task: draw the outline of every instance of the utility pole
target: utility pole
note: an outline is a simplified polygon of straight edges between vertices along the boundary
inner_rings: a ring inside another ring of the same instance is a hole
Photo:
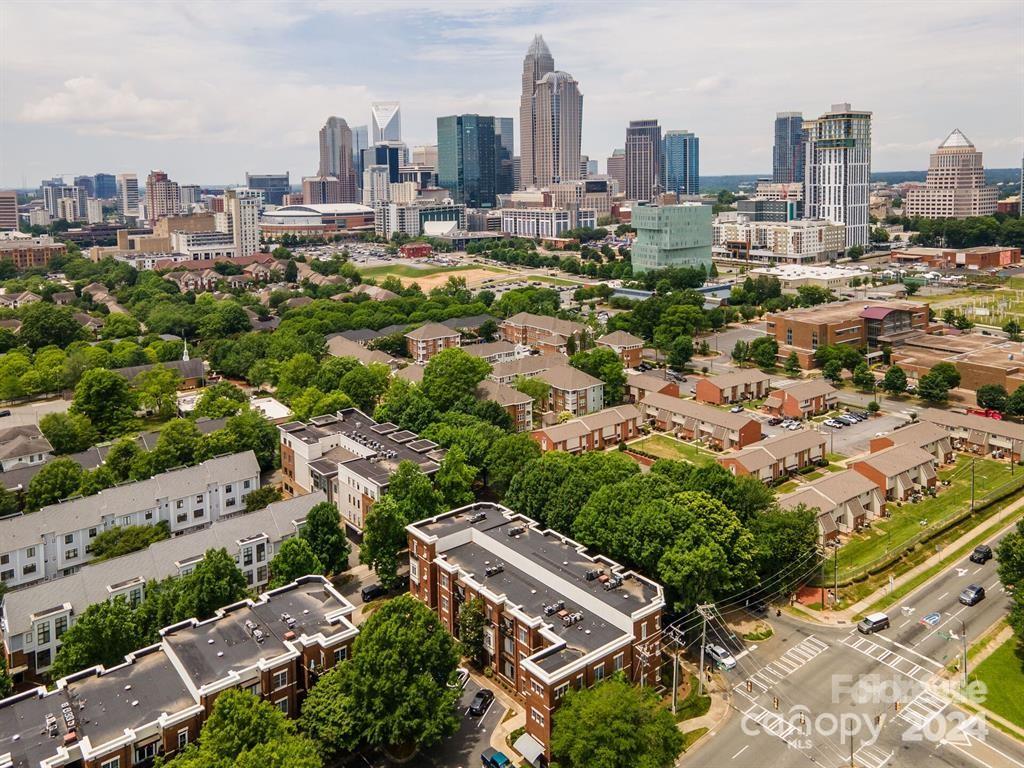
[[[834,547],[834,583],[833,606],[833,610],[836,610],[838,602],[838,547]]]
[[[962,653],[963,655],[963,684],[965,691],[968,685],[968,660],[967,651],[966,628],[964,620],[959,619],[961,626]]]
[[[679,667],[677,651],[673,651],[671,655],[673,668],[672,699],[672,712],[674,716],[677,711],[678,685],[678,673]]]
[[[704,673],[705,651],[707,624],[707,616],[705,612],[707,605],[703,604],[696,607],[702,618],[702,629],[700,647],[699,689],[699,695],[704,696]]]
[[[975,466],[976,460],[972,456],[971,473],[971,512],[973,513],[975,509]]]

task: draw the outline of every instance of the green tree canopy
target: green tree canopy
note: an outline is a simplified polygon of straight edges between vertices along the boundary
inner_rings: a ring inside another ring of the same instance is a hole
[[[45,302],[36,302],[23,307],[20,311],[21,326],[18,332],[18,340],[32,349],[37,349],[50,345],[60,348],[65,348],[75,341],[86,339],[87,333],[74,317],[73,311],[70,307],[58,306]]]
[[[85,415],[101,435],[108,437],[122,434],[130,429],[134,421],[135,395],[124,378],[110,370],[100,369],[92,369],[85,372],[76,386],[69,412]]]
[[[345,690],[344,664],[337,664],[319,678],[303,703],[299,729],[313,741],[324,763],[331,764],[356,749],[362,737],[360,726],[361,721],[352,698]]]
[[[197,401],[193,413],[194,417],[217,418],[232,416],[241,411],[248,399],[245,394],[240,388],[228,381],[219,381],[205,388]]]
[[[472,597],[464,603],[459,613],[459,635],[463,654],[470,658],[478,669],[482,669],[487,661],[487,653],[485,645],[485,630],[488,625],[489,621],[486,615],[486,606],[482,599],[476,597]]]
[[[475,498],[472,487],[479,469],[468,464],[465,453],[460,446],[456,445],[448,450],[435,477],[437,488],[443,498],[444,506],[450,508],[460,507],[473,502]]]
[[[324,501],[313,506],[307,515],[305,524],[299,535],[309,543],[309,547],[322,566],[322,572],[335,574],[343,572],[348,566],[348,559],[351,548],[345,533],[336,504]]]
[[[138,374],[132,382],[132,386],[137,394],[138,402],[142,407],[151,410],[161,418],[166,418],[174,414],[176,407],[176,393],[181,381],[181,375],[175,370],[159,365]]]
[[[1006,388],[999,384],[987,384],[980,387],[976,390],[977,403],[982,408],[993,409],[1001,412],[1005,410],[1007,405],[1008,395]]]
[[[948,398],[949,385],[948,380],[941,372],[930,371],[929,373],[920,378],[918,385],[918,395],[925,400],[936,403],[940,403],[945,402]]]
[[[486,457],[487,479],[488,485],[500,496],[504,495],[513,479],[519,474],[528,463],[541,455],[539,444],[527,434],[504,435],[494,441]]]
[[[296,537],[285,540],[269,564],[271,578],[269,584],[269,588],[276,588],[288,584],[302,576],[314,574],[319,575],[324,574],[324,567],[313,551],[308,541],[301,537]]]
[[[397,583],[398,562],[398,553],[407,546],[407,537],[405,527],[408,523],[405,519],[398,503],[390,494],[385,494],[381,499],[374,503],[364,519],[363,539],[360,549],[360,562],[373,569],[381,583],[387,588]]]
[[[231,604],[245,597],[247,593],[246,582],[233,557],[227,553],[226,549],[208,549],[203,559],[191,574],[179,580],[183,588],[180,595],[179,614],[185,617],[194,617],[201,620],[211,617],[218,608]]]
[[[609,406],[621,403],[624,396],[626,379],[623,362],[613,350],[603,347],[577,353],[570,358],[570,365],[604,382],[604,404]]]
[[[97,433],[88,417],[82,414],[53,412],[45,415],[39,420],[39,428],[50,443],[56,455],[62,455],[84,451],[94,444],[98,438]]]
[[[892,365],[886,372],[883,378],[881,385],[882,389],[891,394],[896,395],[905,393],[907,385],[907,378],[903,369],[896,365]]]
[[[89,606],[64,633],[51,670],[51,677],[57,679],[90,666],[101,664],[108,667],[123,663],[125,655],[145,645],[146,638],[133,609],[123,597],[117,597],[112,600],[100,602]]]
[[[74,495],[78,490],[83,478],[84,471],[78,463],[70,459],[54,459],[46,464],[30,479],[26,495],[26,507],[32,511]]]
[[[474,398],[475,389],[491,370],[490,364],[479,358],[472,356],[459,347],[444,349],[432,357],[423,370],[422,391],[438,410],[444,411],[452,408],[462,400]]]

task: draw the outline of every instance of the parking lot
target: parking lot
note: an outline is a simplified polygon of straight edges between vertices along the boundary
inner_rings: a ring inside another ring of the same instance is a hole
[[[837,453],[847,456],[851,456],[868,451],[870,440],[879,433],[888,432],[909,421],[909,416],[899,412],[878,415],[851,426],[845,426],[839,429],[834,428],[818,423],[815,427],[828,437],[830,442],[829,452]]]
[[[506,708],[496,697],[482,718],[467,715],[467,709],[475,694],[482,687],[471,678],[464,691],[459,704],[459,713],[461,720],[458,731],[452,736],[417,759],[415,765],[425,765],[440,768],[477,768],[480,764],[480,753],[489,746],[491,734],[505,716]]]

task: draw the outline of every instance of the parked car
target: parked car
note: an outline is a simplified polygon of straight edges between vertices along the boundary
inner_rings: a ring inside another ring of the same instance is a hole
[[[475,694],[468,708],[468,715],[476,717],[483,716],[493,701],[494,697],[493,691],[483,688]]]
[[[859,423],[859,420],[850,416],[844,416],[846,415],[837,417],[837,420],[851,426]]]
[[[983,544],[975,547],[969,558],[973,563],[983,564],[993,557],[992,548],[987,545]]]
[[[789,425],[789,426],[785,428],[790,431],[796,431],[801,429],[801,424],[797,422],[793,422],[793,423]]]
[[[844,423],[832,418],[831,418],[824,421],[823,424],[832,428],[840,429],[846,426]]]
[[[857,627],[858,631],[864,634],[870,634],[890,627],[890,619],[885,613],[875,613],[867,616],[858,623]]]
[[[767,423],[771,426],[776,426],[782,424],[783,419],[779,417],[771,417]]]
[[[482,768],[504,768],[513,766],[511,760],[505,754],[490,747],[481,752],[481,760]]]
[[[742,405],[737,404],[730,408],[730,412],[735,413],[742,413],[744,409]]]
[[[717,664],[721,666],[725,669],[730,670],[736,667],[736,661],[732,655],[722,646],[712,643],[708,643],[705,647],[705,654],[709,657]]]
[[[463,667],[456,668],[456,681],[447,684],[447,687],[454,690],[460,690],[464,689],[469,679],[469,670]]]
[[[386,593],[386,589],[378,583],[365,586],[361,589],[361,598],[364,603],[368,603],[385,595]]]
[[[971,584],[960,593],[959,598],[959,602],[967,606],[972,606],[978,603],[985,598],[985,588],[979,585]]]
[[[11,411],[8,409],[2,409],[4,410],[0,410],[0,417],[4,417],[9,416],[11,415]]]

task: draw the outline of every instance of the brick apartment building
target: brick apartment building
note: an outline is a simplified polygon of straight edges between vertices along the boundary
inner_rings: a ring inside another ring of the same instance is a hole
[[[827,475],[803,486],[798,490],[780,496],[778,502],[781,509],[791,510],[801,505],[817,512],[820,543],[838,540],[840,534],[854,533],[859,527],[885,514],[885,497],[875,482],[868,477],[852,469]]]
[[[586,327],[582,324],[553,317],[520,312],[502,321],[500,327],[502,338],[507,341],[551,353],[565,352],[570,337],[574,337],[578,346]]]
[[[672,432],[684,439],[702,441],[720,450],[745,447],[760,440],[762,436],[760,422],[742,413],[736,414],[693,401],[656,393],[648,393],[640,405],[641,411],[647,419],[653,420],[658,429]]]
[[[617,354],[627,368],[634,368],[642,362],[642,356],[644,340],[625,331],[619,330],[606,335],[597,340],[597,346],[609,348]]]
[[[82,768],[123,768],[151,764],[156,757],[172,758],[199,737],[202,724],[209,718],[217,695],[228,688],[248,691],[273,704],[290,717],[298,717],[301,702],[323,671],[348,658],[358,630],[349,619],[355,608],[321,576],[305,576],[290,584],[224,608],[206,622],[191,619],[161,630],[159,642],[128,655],[124,663],[111,668],[93,667],[57,681],[53,688],[40,687],[0,700],[0,767],[75,766]]]
[[[789,387],[772,391],[766,399],[764,405],[765,409],[774,416],[801,419],[824,413],[834,408],[838,400],[838,393],[825,379],[813,379],[799,382]]]
[[[751,475],[767,483],[772,483],[791,474],[811,466],[825,458],[827,441],[823,434],[812,430],[801,430],[794,432],[787,432],[752,444],[737,452],[717,457],[717,462],[737,476]]]
[[[577,417],[600,410],[604,404],[604,382],[576,368],[566,365],[559,365],[543,371],[535,377],[549,386],[549,393],[544,403],[547,409],[555,413],[567,412]]]
[[[702,402],[718,405],[729,404],[747,400],[763,399],[768,393],[770,385],[770,376],[760,370],[751,368],[705,378],[698,379],[694,388],[695,399]]]
[[[639,435],[638,423],[641,419],[640,411],[633,405],[619,405],[558,424],[552,424],[533,431],[532,436],[540,445],[543,452],[556,450],[573,453],[595,450],[602,450],[634,438]]]
[[[423,364],[439,352],[445,349],[461,346],[461,334],[457,331],[438,323],[428,323],[420,327],[408,332],[404,335],[409,356],[417,363]]]
[[[908,445],[898,445],[869,455],[863,459],[851,463],[851,468],[874,482],[887,500],[906,501],[913,493],[937,486],[937,475],[935,469],[935,457],[926,450]]]
[[[279,426],[283,488],[288,495],[298,495],[321,489],[337,507],[347,526],[356,532],[361,531],[365,516],[374,503],[386,492],[392,475],[402,460],[414,461],[425,475],[432,476],[439,468],[445,450],[437,444],[391,423],[379,423],[355,408],[347,408],[335,414],[316,417],[305,423],[296,420]]]
[[[1020,460],[1024,451],[1024,425],[1002,420],[997,420],[977,415],[960,413],[940,409],[928,408],[918,414],[920,421],[939,427],[949,435],[953,449],[966,451],[983,456],[998,452],[1015,462]],[[930,450],[929,445],[921,445],[926,450]],[[891,434],[896,436],[898,431]]]
[[[51,236],[44,235],[33,238],[19,238],[8,240],[0,240],[0,261],[11,261],[19,271],[36,268],[46,268],[54,257],[65,255],[66,247],[63,242],[54,242]]]
[[[625,391],[627,401],[639,403],[647,393],[652,392],[678,397],[680,394],[678,381],[664,378],[662,371],[660,375],[653,373],[635,373],[629,372],[627,376]]]
[[[794,350],[803,369],[815,368],[814,353],[821,346],[846,344],[858,348],[876,349],[883,345],[896,345],[906,336],[928,331],[928,304],[905,301],[891,300],[883,304],[866,304],[856,301],[831,303],[808,308],[795,309],[767,315],[767,333],[775,339],[779,346],[778,358],[784,361]]]
[[[507,412],[512,420],[514,432],[525,432],[533,427],[533,398],[509,386],[485,379],[477,386],[476,397],[481,400],[489,400],[495,402]]]
[[[889,433],[877,436],[870,440],[869,447],[871,454],[896,446],[910,446],[924,450],[931,454],[939,465],[951,463],[956,459],[953,444],[953,436],[939,425],[926,421],[918,421],[896,429]],[[1024,428],[1019,425],[1012,425],[1023,435]]]
[[[658,658],[660,619],[665,603],[661,586],[601,556],[588,554],[583,546],[499,505],[478,503],[409,525],[410,593],[436,611],[441,623],[457,638],[460,612],[467,601],[478,596],[484,603],[489,625],[484,632],[487,664],[501,682],[514,690],[526,709],[526,733],[549,760],[552,715],[567,690],[588,687],[622,669],[630,680],[655,685],[658,680],[657,664],[645,664],[645,659]]]

